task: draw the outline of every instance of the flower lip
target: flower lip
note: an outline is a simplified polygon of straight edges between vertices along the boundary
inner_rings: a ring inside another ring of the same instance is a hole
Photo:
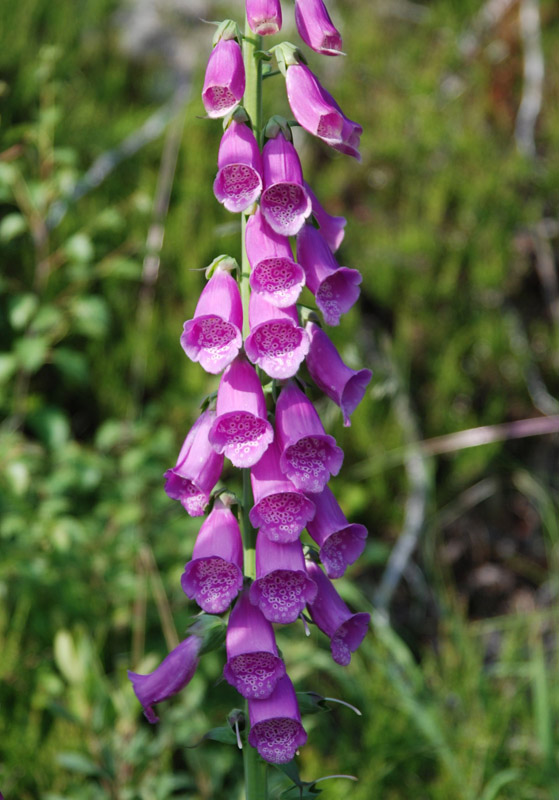
[[[186,595],[195,600],[202,610],[211,614],[219,614],[227,610],[232,601],[237,595],[243,585],[243,574],[237,565],[216,555],[202,558],[194,559],[187,564],[181,579],[181,585]]]
[[[363,552],[367,535],[367,529],[362,524],[349,524],[331,489],[327,486],[322,493],[312,496],[316,509],[315,516],[307,525],[307,529],[310,535],[320,548],[320,556],[329,578],[337,578],[342,577],[348,565],[354,563]]]
[[[298,748],[306,743],[307,735],[301,723],[301,717],[295,692],[289,677],[285,675],[278,682],[272,694],[266,700],[249,700],[249,713],[250,723],[249,744],[257,749],[262,758],[272,763],[287,763],[293,758]]]
[[[305,330],[298,325],[298,316],[295,306],[280,308],[266,301],[266,299],[257,293],[252,293],[249,305],[249,315],[251,332],[245,343],[245,350],[249,360],[261,367],[271,378],[284,379],[294,376],[309,350],[309,338]]]

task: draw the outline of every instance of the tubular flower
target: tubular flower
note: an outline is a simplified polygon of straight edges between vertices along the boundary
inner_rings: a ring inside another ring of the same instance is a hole
[[[251,294],[249,306],[250,333],[245,343],[245,350],[249,360],[263,369],[266,374],[273,378],[284,379],[294,376],[309,350],[309,337],[305,330],[299,326],[297,310],[295,306],[280,308],[271,304],[256,292]]]
[[[203,104],[209,117],[214,118],[224,117],[237,106],[242,99],[245,91],[245,73],[241,49],[238,43],[233,39],[220,39],[213,49],[207,65],[202,95]]]
[[[260,381],[254,369],[243,356],[238,356],[223,374],[217,394],[216,418],[209,432],[209,440],[213,448],[219,453],[223,453],[230,459],[234,466],[242,468],[253,466],[261,457],[274,437],[274,431],[267,419],[266,404]]]
[[[320,233],[330,248],[332,252],[336,252],[343,240],[345,235],[345,228],[347,220],[342,216],[334,216],[329,214],[324,208],[308,184],[304,181],[304,185],[311,199],[312,207],[312,214],[319,226]]]
[[[316,385],[336,403],[342,410],[344,426],[350,426],[350,416],[362,400],[368,385],[372,377],[372,372],[367,369],[357,371],[347,367],[341,358],[336,348],[324,331],[316,324],[309,322],[306,327],[311,343],[306,362],[310,374]]]
[[[299,541],[281,544],[273,542],[261,531],[257,534],[256,551],[256,579],[250,587],[250,601],[259,607],[265,617],[271,622],[288,624],[295,621],[307,603],[312,602],[316,595],[316,587],[305,571],[305,563],[302,546]]]
[[[262,758],[269,762],[281,764],[289,762],[294,756],[298,748],[306,743],[307,735],[302,725],[295,691],[289,678],[286,674],[277,684],[275,689],[268,699],[260,700],[248,700],[250,725],[249,742],[251,746],[255,747]]]
[[[311,201],[304,187],[301,165],[296,151],[292,143],[287,141],[281,132],[275,138],[268,140],[263,149],[264,190],[261,196],[260,207],[265,219],[275,232],[284,236],[295,235],[301,228],[312,209]]]
[[[331,490],[327,486],[321,494],[311,495],[317,509],[314,518],[307,523],[307,529],[310,535],[320,547],[320,558],[330,578],[338,578],[343,576],[348,565],[354,563],[363,552],[367,535],[367,530],[362,524],[349,524],[346,518]]]
[[[294,484],[296,488],[307,493],[317,493],[322,491],[332,475],[337,475],[343,462],[343,450],[337,446],[334,438],[326,434],[319,417],[311,402],[292,380],[282,390],[277,402],[276,411],[276,427],[279,445],[281,450],[280,465],[283,472]]]
[[[246,14],[249,25],[252,31],[258,35],[271,35],[279,32],[282,25],[282,17],[281,6],[279,0],[246,0]]]
[[[259,609],[250,602],[247,591],[242,592],[229,617],[226,639],[227,662],[224,668],[224,677],[244,698],[261,699],[269,697],[278,682],[285,674],[285,664],[279,656],[272,626]]]
[[[214,193],[217,199],[229,212],[240,212],[245,210],[258,200],[262,189],[262,170],[261,155],[254,134],[246,124],[233,120],[224,133],[221,140],[218,156],[218,171],[214,184]]]
[[[215,452],[208,440],[209,431],[215,419],[215,412],[207,409],[198,419],[189,432],[183,444],[175,467],[166,471],[164,476],[166,480],[165,491],[170,498],[179,501],[190,516],[202,516],[209,501],[209,497],[222,472],[224,457]]]
[[[241,589],[243,582],[243,552],[241,535],[238,522],[232,512],[218,498],[212,511],[202,525],[194,546],[192,560],[187,563],[181,581],[182,589],[188,597],[195,600],[202,609],[208,613],[217,614],[224,612]]]
[[[321,85],[317,78],[307,66],[299,63],[287,67],[286,85],[289,104],[295,118],[300,125],[313,135],[321,139],[335,149],[353,157],[360,161],[359,145],[363,127],[346,117],[335,100]]]
[[[305,271],[307,286],[315,296],[316,302],[327,325],[335,326],[339,324],[341,315],[347,312],[354,305],[360,294],[359,284],[363,280],[358,270],[339,266],[327,244],[318,231],[310,225],[305,225],[297,237],[297,259]]]
[[[180,643],[162,662],[151,674],[143,675],[128,671],[128,677],[132,682],[134,691],[144,710],[145,715],[150,723],[155,723],[159,720],[152,707],[155,704],[167,699],[181,691],[192,678],[198,665],[198,655],[202,642],[198,636],[191,636]]]
[[[295,20],[299,34],[305,43],[314,51],[321,54],[335,56],[340,54],[342,49],[342,37],[334,25],[322,0],[295,0]]]
[[[292,305],[296,302],[305,283],[304,271],[293,259],[291,248],[288,238],[277,233],[269,226],[259,209],[249,219],[246,226],[245,241],[248,259],[251,266],[250,285],[253,290],[274,306],[283,307]]]
[[[242,304],[238,285],[228,271],[218,267],[204,288],[198,301],[193,318],[184,323],[184,330],[180,340],[186,354],[193,362],[199,362],[206,372],[217,374],[232,362],[237,355],[242,345],[242,337],[241,330],[243,322]]]
[[[251,524],[266,534],[270,540],[280,543],[286,543],[297,541],[302,531],[315,514],[314,502],[296,489],[292,482],[285,477],[280,468],[280,454],[276,440],[269,447],[260,460],[251,470],[251,481],[254,498],[254,505],[249,514]]]
[[[370,621],[370,614],[363,612],[352,614],[330,581],[324,574],[317,564],[307,561],[307,571],[310,577],[316,582],[318,589],[316,598],[309,606],[309,611],[314,622],[331,640],[331,650],[334,661],[343,666],[347,666],[350,662],[352,653],[359,647],[367,632]]]

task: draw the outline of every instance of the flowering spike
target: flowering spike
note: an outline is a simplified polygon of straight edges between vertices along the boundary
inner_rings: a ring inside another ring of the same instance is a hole
[[[297,259],[305,271],[307,286],[315,296],[316,302],[323,315],[326,324],[333,326],[339,325],[341,315],[349,310],[354,304],[358,298],[360,293],[359,285],[363,279],[357,270],[339,266],[325,241],[317,230],[310,225],[304,225],[297,238]]]
[[[190,516],[202,516],[209,501],[210,493],[221,475],[224,457],[216,453],[209,443],[208,437],[209,431],[215,419],[215,412],[208,409],[202,413],[189,432],[183,444],[175,467],[165,472],[165,490],[170,498],[180,501],[182,505]]]
[[[143,675],[128,670],[128,677],[132,682],[134,691],[144,710],[145,715],[150,723],[155,723],[159,720],[152,707],[155,704],[167,699],[180,691],[191,680],[198,665],[198,655],[202,640],[196,636],[190,636],[179,644],[161,663],[151,674]]]
[[[296,151],[292,143],[286,140],[281,132],[273,139],[268,140],[263,149],[264,190],[261,197],[261,211],[269,225],[278,233],[284,236],[295,235],[301,228],[312,209],[311,201],[304,187],[301,165]]]
[[[312,214],[319,226],[320,232],[325,241],[326,241],[332,252],[336,252],[343,240],[345,235],[345,228],[347,220],[342,216],[334,216],[329,214],[324,208],[308,184],[304,180],[304,185],[311,199],[312,207]]]
[[[235,108],[242,99],[245,91],[245,73],[240,46],[235,39],[225,39],[221,38],[217,43],[211,53],[206,70],[202,96],[203,103],[209,118],[218,118],[226,115]]]
[[[250,333],[245,343],[245,350],[248,357],[252,362],[262,368],[266,374],[273,378],[282,379],[293,377],[299,368],[309,350],[309,337],[305,330],[300,327],[296,307],[292,306],[280,308],[271,304],[256,292],[251,295],[249,306]]]
[[[251,130],[246,124],[233,120],[224,133],[220,144],[218,156],[218,171],[214,184],[214,193],[218,201],[223,204],[226,209],[232,212],[240,212],[246,210],[258,200],[262,189],[262,167],[261,156],[255,136]]]
[[[349,524],[331,490],[327,486],[321,494],[311,495],[317,509],[314,518],[307,523],[307,529],[310,535],[320,547],[320,557],[330,578],[338,578],[343,576],[348,565],[354,563],[364,550],[367,530],[362,524]]]
[[[320,54],[334,56],[342,54],[342,37],[334,25],[322,0],[295,0],[295,20],[299,34],[303,40],[311,49]]]
[[[294,756],[298,748],[306,743],[307,735],[302,725],[296,695],[292,684],[287,674],[279,681],[270,697],[264,700],[248,700],[250,724],[249,742],[251,746],[256,747],[260,756],[269,762],[281,764],[289,762]]]
[[[347,367],[341,358],[336,348],[324,331],[316,323],[309,322],[306,327],[311,343],[309,353],[306,360],[307,367],[311,376],[318,387],[326,394],[341,408],[345,427],[351,425],[350,416],[362,400],[368,385],[372,377],[372,372],[367,369],[356,371]]]
[[[249,26],[254,33],[258,35],[271,35],[279,32],[282,25],[282,17],[281,6],[279,0],[246,0],[246,14]]]

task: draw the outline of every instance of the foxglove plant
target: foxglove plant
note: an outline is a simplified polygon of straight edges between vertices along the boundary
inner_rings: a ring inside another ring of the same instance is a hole
[[[340,471],[344,453],[324,427],[299,375],[304,362],[316,387],[340,406],[345,426],[365,394],[372,373],[349,368],[315,318],[297,304],[306,284],[326,325],[337,325],[358,299],[361,276],[358,270],[339,265],[334,255],[344,239],[346,218],[329,214],[305,180],[290,128],[297,124],[338,151],[359,159],[360,126],[348,118],[309,68],[297,47],[285,42],[263,52],[261,38],[281,30],[282,14],[280,0],[246,0],[245,33],[230,19],[219,24],[206,70],[202,99],[209,118],[223,118],[224,131],[218,151],[214,196],[229,212],[242,214],[242,267],[228,256],[218,256],[206,271],[208,281],[180,338],[185,354],[211,375],[221,374],[216,395],[210,397],[185,440],[175,466],[165,473],[167,495],[179,501],[190,516],[201,516],[210,504],[181,579],[182,590],[203,609],[187,636],[150,675],[128,674],[149,721],[158,721],[152,706],[174,695],[191,680],[201,655],[226,643],[225,679],[246,701],[243,738],[238,713],[234,714],[238,745],[243,747],[247,800],[267,800],[266,763],[287,764],[307,740],[295,691],[277,645],[273,624],[289,625],[302,616],[306,630],[310,621],[329,637],[333,661],[346,666],[368,630],[369,614],[351,612],[332,584],[363,552],[367,534],[365,526],[348,521],[327,482]],[[342,40],[322,0],[295,0],[295,21],[301,38],[315,53],[339,56]],[[289,123],[276,115],[264,126],[261,98],[264,61],[274,57],[286,80],[287,99],[296,121]],[[241,471],[241,498],[219,483],[225,458]],[[219,617],[233,604],[226,630]],[[309,543],[300,539],[306,527]],[[239,505],[239,520],[231,508]]]

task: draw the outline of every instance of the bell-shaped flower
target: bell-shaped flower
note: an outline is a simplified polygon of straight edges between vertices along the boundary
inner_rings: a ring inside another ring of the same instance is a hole
[[[256,544],[256,579],[250,587],[250,601],[259,607],[265,617],[271,622],[287,624],[295,621],[307,603],[312,602],[316,595],[316,587],[305,571],[305,563],[302,546],[299,541],[281,544],[271,541],[263,532],[259,531]]]
[[[245,73],[241,49],[236,40],[232,39],[220,39],[213,49],[207,65],[203,87],[202,98],[205,109],[210,118],[224,117],[237,106],[242,99],[245,91]]]
[[[169,497],[179,501],[190,516],[202,516],[209,501],[210,494],[222,472],[224,457],[216,452],[209,443],[208,437],[210,429],[215,420],[215,412],[207,409],[198,419],[189,432],[183,444],[175,467],[166,471],[164,476],[166,480],[165,491]]]
[[[306,65],[299,63],[287,67],[286,84],[287,94],[290,107],[297,122],[310,133],[319,138],[335,149],[351,156],[360,161],[359,145],[363,127],[346,117],[335,100],[321,85],[317,78]]]
[[[193,550],[193,558],[186,565],[181,580],[182,589],[188,597],[195,600],[203,611],[213,614],[219,614],[226,610],[242,588],[243,580],[243,553],[242,540],[238,522],[231,510],[217,498],[213,509],[200,528]]]
[[[329,214],[324,208],[307,182],[303,183],[311,199],[312,207],[312,214],[319,226],[320,233],[330,248],[333,253],[340,247],[345,235],[346,218],[342,216],[334,216]]]
[[[268,140],[263,149],[264,192],[262,192],[260,204],[261,211],[268,223],[276,233],[286,236],[295,235],[301,228],[312,209],[311,201],[303,185],[303,175],[298,155],[293,144],[285,139],[281,131],[276,137]]]
[[[267,698],[273,691],[279,679],[285,675],[285,664],[279,656],[272,625],[263,615],[261,611],[250,602],[247,591],[243,591],[230,614],[226,637],[227,662],[223,672],[225,678],[244,698],[259,699]]]
[[[353,370],[346,365],[341,358],[335,346],[324,331],[316,324],[309,322],[306,327],[311,343],[309,352],[306,359],[306,364],[310,374],[316,385],[338,405],[342,411],[344,423],[346,427],[350,425],[350,416],[362,400],[368,385],[372,377],[372,373],[369,369]]]
[[[276,427],[278,442],[281,451],[280,465],[283,472],[299,490],[309,493],[317,493],[322,491],[332,475],[337,475],[343,462],[343,452],[332,436],[326,434],[319,417],[312,403],[292,380],[281,391],[276,407]]]
[[[354,563],[364,551],[367,534],[367,529],[362,524],[350,524],[347,520],[335,497],[330,489],[326,487],[321,494],[311,495],[317,509],[314,518],[307,523],[307,531],[320,548],[320,558],[330,578],[338,578],[343,576],[348,565]]]
[[[324,574],[318,565],[308,561],[307,570],[310,577],[316,582],[318,589],[316,599],[310,604],[308,609],[314,622],[331,640],[331,650],[334,661],[343,666],[347,666],[350,662],[352,653],[359,647],[367,632],[370,621],[370,615],[365,612],[353,614],[339,595],[332,583]]]
[[[280,467],[280,454],[276,440],[271,444],[258,463],[251,468],[251,481],[254,499],[254,504],[249,514],[251,524],[262,531],[272,541],[283,543],[297,541],[301,532],[313,517],[315,512],[314,503],[294,486],[292,482],[285,477]]]
[[[219,453],[224,453],[236,467],[243,468],[253,466],[261,457],[274,437],[274,429],[267,419],[266,404],[260,381],[254,369],[243,356],[238,356],[223,374],[217,393],[216,418],[209,432],[209,440],[213,448]]]
[[[217,374],[232,362],[237,355],[242,345],[242,336],[241,332],[243,321],[242,304],[238,284],[228,271],[218,266],[203,290],[198,301],[193,318],[184,323],[184,329],[180,341],[187,356],[194,362],[199,362],[206,372]]]
[[[268,224],[259,209],[250,217],[246,225],[245,240],[247,255],[251,266],[250,285],[253,291],[259,294],[270,303],[279,307],[291,306],[296,302],[305,283],[305,276],[302,267],[294,261],[289,239],[276,233]]]
[[[354,304],[358,298],[360,293],[359,285],[362,281],[362,277],[358,270],[339,266],[330,249],[318,230],[310,225],[305,225],[297,237],[297,259],[305,271],[306,277],[306,284],[315,297],[317,305],[322,313],[324,320],[328,325],[335,326],[339,324],[341,315],[347,312]]]
[[[214,193],[217,199],[229,212],[240,212],[245,210],[258,200],[262,189],[262,169],[261,156],[255,136],[249,126],[241,122],[233,120],[224,133],[221,140],[218,156],[218,171],[214,184]]]
[[[300,326],[296,306],[292,306],[280,308],[271,304],[261,295],[255,292],[250,296],[249,309],[250,333],[245,342],[245,351],[251,362],[263,369],[266,374],[275,379],[286,379],[295,375],[309,350],[309,338],[305,330]]]
[[[198,654],[203,640],[197,636],[190,636],[179,644],[162,662],[151,674],[143,675],[128,671],[128,677],[132,682],[134,691],[144,710],[145,715],[150,723],[157,723],[159,719],[153,710],[152,706],[176,694],[186,686],[192,678],[198,665]]]
[[[322,0],[295,0],[295,20],[299,34],[305,43],[314,51],[321,54],[335,56],[342,53],[342,37],[334,25]]]
[[[279,32],[282,25],[282,16],[280,0],[246,0],[246,17],[251,30],[258,35],[271,35]]]
[[[248,704],[250,725],[249,744],[257,749],[260,756],[268,762],[279,764],[287,763],[293,759],[298,748],[306,744],[307,736],[301,722],[301,717],[294,688],[289,677],[285,675],[278,682],[273,692],[269,698],[261,700],[249,700]]]

